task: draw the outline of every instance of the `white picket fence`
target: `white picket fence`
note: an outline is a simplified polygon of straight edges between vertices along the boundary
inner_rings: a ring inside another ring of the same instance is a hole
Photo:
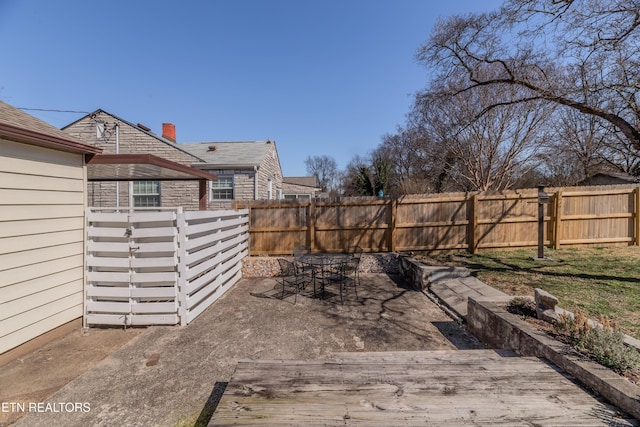
[[[242,259],[248,255],[248,210],[196,211],[184,212],[180,208],[160,211],[109,212],[98,209],[87,210],[85,310],[84,315],[84,326],[101,325],[129,325],[188,324],[240,279]]]

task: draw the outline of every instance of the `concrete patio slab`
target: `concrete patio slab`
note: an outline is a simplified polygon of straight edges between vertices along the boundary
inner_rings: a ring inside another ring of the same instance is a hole
[[[429,288],[429,292],[433,293],[443,304],[453,311],[460,317],[464,319],[467,315],[467,302],[469,297],[506,297],[506,294],[492,287],[485,284],[476,278],[471,276],[463,278],[454,278],[433,283]]]
[[[48,403],[50,411],[26,411],[16,426],[110,426],[115,425],[150,426],[206,425],[236,366],[239,359],[327,359],[339,352],[408,351],[470,349],[484,348],[422,293],[413,290],[401,279],[383,274],[363,274],[356,299],[352,287],[348,289],[342,305],[336,289],[328,288],[327,300],[314,299],[308,286],[293,305],[294,296],[288,295],[283,299],[274,279],[243,279],[188,326],[149,327],[120,349],[40,403]],[[67,403],[84,404],[79,410],[66,411],[69,407],[54,405]],[[79,359],[88,349],[67,348],[66,352],[74,352]],[[17,384],[2,384],[9,389]]]

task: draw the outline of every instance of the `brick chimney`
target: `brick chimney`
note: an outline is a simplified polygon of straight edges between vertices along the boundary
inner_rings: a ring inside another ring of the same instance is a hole
[[[162,126],[162,136],[167,139],[171,140],[172,142],[176,142],[176,129],[174,124],[172,123],[163,123]]]

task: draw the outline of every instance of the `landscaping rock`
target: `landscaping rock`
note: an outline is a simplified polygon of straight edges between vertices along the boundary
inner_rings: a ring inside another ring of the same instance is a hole
[[[541,311],[538,307],[536,314],[538,319],[539,319],[552,324],[559,321],[560,320],[560,316],[554,311],[556,310],[549,309]]]
[[[251,256],[243,258],[242,267],[242,276],[247,278],[252,277],[274,277],[279,273],[280,269],[277,259],[282,258],[293,260],[293,256]],[[398,274],[398,254],[392,253],[384,253],[382,254],[363,254],[360,263],[358,270],[361,273],[379,273]]]
[[[555,310],[558,303],[558,298],[547,292],[536,287],[535,291],[536,313],[538,318],[547,322],[552,323],[558,321],[559,317]]]

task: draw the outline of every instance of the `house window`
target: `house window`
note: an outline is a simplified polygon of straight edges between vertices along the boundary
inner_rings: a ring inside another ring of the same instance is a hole
[[[287,200],[310,200],[311,198],[312,197],[308,194],[284,194],[283,198]]]
[[[133,207],[160,207],[160,181],[133,181]]]
[[[233,177],[229,176],[225,177],[219,176],[216,181],[210,181],[211,186],[211,200],[230,200],[234,198],[233,185]]]

